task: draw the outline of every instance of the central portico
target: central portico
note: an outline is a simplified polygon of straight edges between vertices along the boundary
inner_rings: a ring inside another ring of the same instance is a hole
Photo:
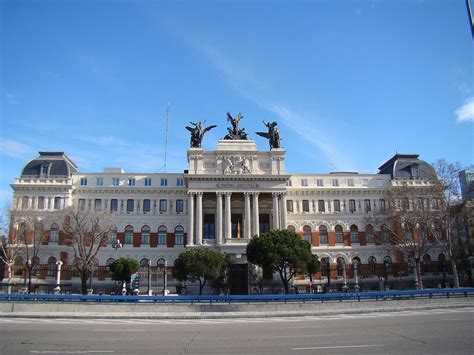
[[[215,245],[238,254],[242,253],[251,237],[265,231],[286,228],[286,184],[290,177],[286,173],[284,164],[285,152],[282,148],[273,148],[269,151],[258,151],[254,140],[229,140],[225,139],[219,141],[215,151],[205,151],[201,148],[190,148],[187,154],[189,165],[189,169],[185,177],[187,181],[188,191],[189,221],[188,246],[201,245]]]

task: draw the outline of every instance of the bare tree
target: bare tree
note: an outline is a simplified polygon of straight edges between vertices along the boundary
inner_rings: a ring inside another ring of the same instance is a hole
[[[13,276],[13,268],[15,260],[19,254],[21,249],[21,245],[17,243],[13,243],[9,242],[9,220],[8,207],[5,207],[0,210],[0,260],[4,265],[4,269],[7,269],[8,279],[7,293],[11,294],[11,287]]]
[[[433,183],[439,195],[444,197],[443,203],[440,206],[439,215],[436,222],[441,227],[443,232],[435,234],[436,242],[446,255],[449,260],[452,269],[454,281],[454,287],[459,288],[459,277],[453,248],[452,231],[452,223],[455,212],[455,207],[459,205],[462,201],[458,173],[465,168],[459,162],[453,163],[449,163],[444,159],[440,159],[433,164],[438,178]]]
[[[74,257],[73,263],[80,274],[81,278],[81,286],[82,294],[87,294],[87,280],[92,274],[97,262],[97,257],[102,247],[106,245],[109,233],[113,229],[112,224],[107,222],[103,217],[96,214],[91,214],[74,210],[67,210],[64,216],[63,228],[65,243],[73,249]]]
[[[388,250],[402,254],[405,260],[414,266],[415,282],[416,288],[423,289],[421,266],[423,256],[436,246],[436,239],[440,233],[438,221],[440,217],[440,204],[442,204],[437,186],[430,183],[420,186],[415,184],[411,181],[399,181],[383,194],[386,208],[381,206],[381,210],[369,218],[370,222],[380,225],[382,235],[381,240]]]

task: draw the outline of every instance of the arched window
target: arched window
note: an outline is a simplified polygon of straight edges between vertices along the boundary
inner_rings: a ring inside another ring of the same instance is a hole
[[[350,238],[351,244],[354,243],[359,243],[358,234],[358,227],[355,225],[351,225],[350,230]]]
[[[287,228],[288,231],[292,232],[296,232],[296,230],[294,226],[293,225],[289,225]]]
[[[57,243],[59,239],[59,225],[55,223],[53,223],[50,228],[50,231],[49,242],[55,242]]]
[[[424,274],[431,273],[432,271],[431,263],[431,259],[430,255],[426,254],[425,254],[422,259],[422,273]]]
[[[115,260],[114,258],[109,258],[108,260],[107,258],[106,265],[106,266],[110,266]]]
[[[305,225],[303,228],[303,236],[304,240],[308,242],[311,246],[312,241],[311,238],[311,227],[309,225]]]
[[[158,227],[158,245],[167,245],[167,230],[166,226],[162,225]]]
[[[175,241],[175,245],[183,245],[184,243],[184,228],[180,225],[179,225],[175,227],[174,233]]]
[[[343,230],[342,226],[338,225],[335,226],[336,243],[338,243],[342,244],[344,242],[343,239]]]
[[[31,270],[32,276],[38,276],[39,272],[40,262],[40,258],[38,256],[34,256],[36,257],[32,258],[32,268]]]
[[[368,224],[365,229],[366,233],[366,242],[369,243],[374,243],[374,229],[372,225],[370,224]]]
[[[323,277],[328,277],[330,270],[330,261],[329,257],[323,257],[321,260],[321,267],[320,265],[321,275]]]
[[[144,272],[148,270],[148,266],[149,260],[148,258],[142,258],[140,261],[140,272]]]
[[[343,257],[338,257],[337,260],[337,275],[338,277],[342,277],[344,272],[344,268],[346,263]]]
[[[150,243],[150,236],[151,228],[147,225],[146,225],[142,227],[141,232],[141,245],[149,245]]]
[[[413,228],[408,222],[404,227],[404,240],[407,241],[412,241],[413,239]]]
[[[48,259],[47,271],[47,275],[51,277],[55,277],[56,275],[57,267],[56,265],[57,259],[53,256]]]
[[[323,225],[322,224],[319,228],[319,232],[320,244],[328,244],[328,236],[327,227]]]
[[[374,256],[370,256],[368,259],[368,268],[369,276],[373,276],[376,275],[376,258]]]
[[[133,226],[129,225],[128,224],[125,228],[125,235],[124,244],[132,244],[133,242],[133,238],[134,230]]]
[[[24,263],[23,258],[19,256],[17,256],[14,261],[14,275],[17,276],[21,276],[23,275],[24,267],[25,266]]]

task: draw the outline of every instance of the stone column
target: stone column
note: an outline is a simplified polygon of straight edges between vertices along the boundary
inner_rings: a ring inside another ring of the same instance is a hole
[[[257,192],[253,192],[253,223],[252,221],[253,227],[253,235],[259,235],[259,193]]]
[[[244,229],[245,227],[244,234],[244,238],[248,238],[249,239],[252,237],[251,232],[251,214],[250,197],[250,193],[245,191],[244,196],[244,202],[245,214]]]
[[[216,239],[217,245],[222,245],[223,243],[222,233],[223,231],[223,221],[222,196],[222,192],[216,192],[217,200],[217,206],[216,211],[217,215],[216,222]]]
[[[188,194],[189,218],[189,227],[187,245],[192,246],[194,245],[194,193],[190,192]]]
[[[225,238],[231,238],[232,234],[231,212],[231,192],[226,192],[225,195]]]
[[[274,230],[278,230],[280,228],[279,221],[279,212],[278,203],[279,205],[278,196],[279,194],[274,192],[273,194],[272,192],[273,210],[273,228]]]
[[[202,200],[203,194],[202,192],[198,192],[196,196],[197,197],[196,206],[196,245],[202,245],[202,241],[203,221]]]
[[[280,200],[281,206],[281,210],[280,208],[281,214],[281,223],[280,227],[283,231],[284,230],[287,228],[287,202],[286,193],[284,192],[280,194],[281,198]]]

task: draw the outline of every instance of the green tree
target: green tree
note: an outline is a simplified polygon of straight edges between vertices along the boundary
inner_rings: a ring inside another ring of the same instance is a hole
[[[296,274],[300,273],[302,274],[308,272],[308,266],[314,259],[309,243],[301,239],[299,235],[293,232],[286,230],[275,230],[254,237],[247,246],[247,257],[248,261],[266,269],[270,269],[274,272],[278,272],[285,289],[285,293],[289,294],[289,283]]]
[[[173,277],[180,281],[199,281],[199,295],[201,295],[204,287],[209,280],[215,280],[219,278],[229,263],[229,255],[211,249],[203,248],[194,248],[186,251],[180,254],[173,269]]]
[[[309,261],[307,265],[307,273],[309,277],[311,285],[310,286],[310,293],[312,293],[313,279],[313,275],[320,271],[320,262],[317,256],[316,255],[312,255],[312,257]]]
[[[109,268],[112,274],[112,279],[117,281],[121,281],[123,283],[130,283],[132,274],[136,273],[140,269],[140,265],[138,261],[132,258],[123,257],[116,260],[109,265]]]

